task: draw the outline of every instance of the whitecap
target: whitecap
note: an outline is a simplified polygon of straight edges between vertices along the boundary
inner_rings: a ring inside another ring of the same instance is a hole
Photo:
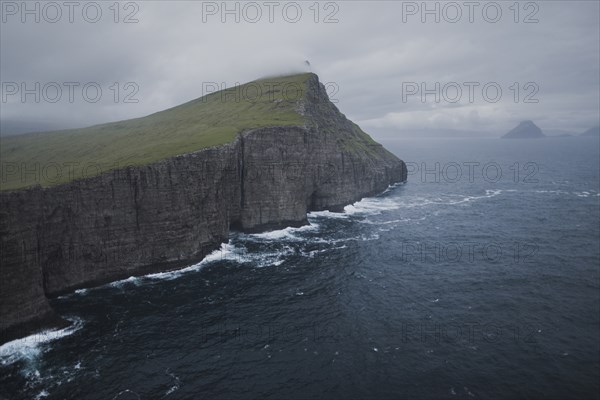
[[[48,396],[49,394],[46,390],[42,390],[38,395],[36,395],[35,399],[38,400]]]
[[[310,240],[311,243],[321,243],[330,245],[342,242],[345,242],[353,240],[358,240],[361,238],[358,236],[354,237],[352,237],[336,239],[332,239],[316,238]]]
[[[349,215],[341,212],[333,212],[326,210],[323,211],[313,211],[307,214],[307,215],[309,219],[314,218],[322,218],[341,219],[347,219]]]
[[[346,244],[341,246],[335,247],[331,247],[323,249],[314,250],[307,252],[301,252],[302,255],[306,257],[313,258],[316,254],[321,253],[327,252],[329,251],[342,249],[347,248]]]
[[[381,193],[381,195],[387,194],[388,193],[392,191],[396,188],[400,186],[405,184],[407,182],[397,182],[399,183],[392,184],[387,187],[384,192]]]
[[[401,204],[391,198],[365,198],[360,201],[344,207],[344,212],[349,215],[360,214],[379,214],[383,211],[392,210],[399,208]]]
[[[505,191],[515,191],[513,190],[506,190],[492,189],[488,189],[485,191],[485,195],[477,196],[466,196],[459,200],[455,201],[451,201],[443,203],[444,204],[452,205],[457,204],[459,204],[476,200],[487,198],[491,198],[497,196],[501,194]]]
[[[574,192],[572,193],[578,197],[583,197],[585,198],[590,196],[590,193],[586,191],[581,191],[583,192]]]
[[[275,252],[259,252],[253,253],[248,255],[254,267],[260,268],[270,266],[278,266],[284,263],[287,256],[295,253],[295,250],[289,246],[284,246],[283,248]]]
[[[61,329],[54,329],[44,330],[33,334],[26,337],[17,339],[6,343],[0,346],[0,363],[3,365],[10,365],[17,361],[22,360],[27,362],[31,362],[38,358],[43,349],[42,345],[70,335],[80,329],[83,325],[83,321],[75,317],[65,318],[73,323],[69,326]],[[39,376],[39,371],[36,370],[32,373]]]
[[[384,211],[393,210],[401,208],[410,208],[427,206],[432,205],[453,205],[465,203],[481,199],[491,198],[499,195],[505,192],[512,192],[517,190],[487,189],[483,195],[446,194],[446,198],[403,197],[401,198],[393,198],[389,197],[383,198],[379,197],[371,198],[366,198],[360,201],[344,207],[344,212],[349,215],[379,215]],[[453,199],[450,197],[457,197],[457,199]]]
[[[186,273],[199,270],[206,265],[214,262],[227,260],[241,262],[246,261],[244,257],[244,250],[235,246],[229,242],[221,244],[220,248],[210,253],[200,262],[178,270],[156,273],[145,275],[144,278],[159,280],[173,280]]]
[[[174,383],[167,391],[165,395],[166,396],[167,396],[179,389],[180,385],[180,381],[179,377],[178,377],[167,368],[164,372],[169,376],[174,379]]]
[[[125,284],[130,283],[131,283],[137,286],[140,282],[140,277],[130,276],[130,277],[125,279],[112,282],[108,285],[110,286],[118,288],[122,288]]]
[[[568,195],[569,193],[570,192],[559,190],[536,190],[533,192],[541,194],[555,194]]]
[[[318,230],[319,225],[315,223],[310,223],[309,225],[305,225],[300,227],[287,227],[279,230],[275,230],[262,233],[244,235],[252,240],[253,239],[270,240],[268,241],[286,239],[290,240],[299,241],[304,240],[294,234],[305,232],[314,231]]]
[[[226,243],[222,243],[219,249],[213,251],[198,263],[189,266],[181,269],[144,275],[142,278],[152,280],[173,280],[181,276],[190,272],[197,272],[209,264],[221,261],[232,261],[241,264],[253,264],[257,267],[262,267],[271,265],[278,266],[284,262],[286,256],[294,252],[292,248],[288,246],[284,246],[282,250],[275,252],[255,252],[251,253],[243,246],[236,246],[231,240]],[[238,237],[244,239],[254,235],[239,234]],[[299,229],[310,230],[304,227],[299,228],[289,228],[292,229]]]
[[[229,241],[226,243],[222,243],[220,248],[212,252],[203,259],[199,264],[200,265],[208,264],[213,262],[226,260],[230,261],[234,261],[243,262],[248,260],[244,256],[245,248],[235,246]]]

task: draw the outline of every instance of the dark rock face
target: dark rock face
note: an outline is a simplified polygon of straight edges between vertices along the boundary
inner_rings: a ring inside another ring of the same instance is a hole
[[[116,170],[91,178],[44,189],[40,187],[12,192],[0,192],[0,259],[2,278],[0,282],[0,343],[29,333],[33,329],[58,323],[46,297],[131,276],[176,269],[200,260],[227,240],[230,228],[253,231],[306,224],[308,211],[325,209],[336,210],[359,199],[385,190],[388,185],[406,180],[407,172],[404,163],[365,135],[355,124],[345,118],[328,99],[324,88],[315,77],[309,80],[307,95],[297,105],[308,121],[305,126],[262,128],[243,132],[231,143],[163,160],[149,165]]]
[[[545,137],[545,136],[541,129],[531,121],[523,121],[516,127],[503,136],[502,138],[512,138],[516,139],[521,138],[541,138]]]

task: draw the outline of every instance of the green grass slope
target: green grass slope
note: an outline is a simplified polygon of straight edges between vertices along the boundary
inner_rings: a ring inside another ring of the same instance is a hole
[[[143,165],[167,158],[230,142],[243,130],[271,126],[304,125],[304,119],[295,109],[297,100],[304,95],[306,81],[312,74],[296,75],[263,79],[211,94],[178,106],[140,118],[98,125],[80,129],[26,134],[0,138],[0,190],[16,190],[39,184],[45,187],[99,174],[125,165]]]

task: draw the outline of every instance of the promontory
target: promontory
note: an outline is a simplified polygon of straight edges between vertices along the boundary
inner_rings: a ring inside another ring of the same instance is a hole
[[[259,231],[307,224],[307,212],[315,210],[341,211],[345,205],[382,192],[391,184],[406,181],[406,165],[345,117],[329,99],[325,87],[314,73],[259,80],[210,94],[173,108],[144,117],[80,129],[9,136],[0,139],[1,175],[0,198],[0,344],[40,329],[60,325],[62,320],[51,308],[48,298],[77,289],[101,284],[131,276],[176,269],[195,263],[227,241],[230,230]]]

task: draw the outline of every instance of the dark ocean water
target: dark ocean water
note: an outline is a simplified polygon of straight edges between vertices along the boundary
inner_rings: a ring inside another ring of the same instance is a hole
[[[311,213],[310,226],[255,235],[232,234],[230,242],[199,264],[184,271],[126,280],[53,300],[54,308],[75,322],[71,328],[15,341],[0,348],[0,395],[10,399],[243,399],[247,398],[408,399],[599,398],[600,382],[600,152],[598,140],[577,138],[535,140],[463,139],[400,140],[383,143],[409,164],[409,182],[348,207],[344,214]]]

